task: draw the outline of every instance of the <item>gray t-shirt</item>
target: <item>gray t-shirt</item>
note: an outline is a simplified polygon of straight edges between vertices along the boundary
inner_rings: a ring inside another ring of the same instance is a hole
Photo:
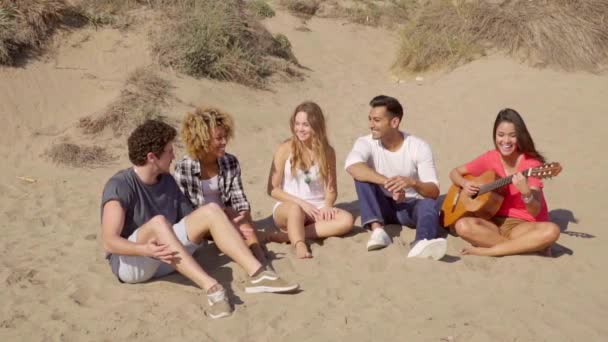
[[[173,177],[169,174],[161,174],[157,183],[151,185],[143,183],[136,174],[133,168],[129,168],[118,172],[107,182],[104,188],[101,204],[101,212],[103,216],[103,207],[108,201],[117,200],[125,211],[125,221],[120,236],[127,239],[135,230],[155,216],[158,215],[163,215],[170,223],[174,224],[178,222],[193,211],[191,204],[179,188]]]

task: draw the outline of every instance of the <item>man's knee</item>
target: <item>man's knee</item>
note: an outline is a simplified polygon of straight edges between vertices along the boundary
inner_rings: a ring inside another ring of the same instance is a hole
[[[163,215],[157,215],[152,218],[149,221],[153,229],[158,230],[156,229],[161,229],[166,230],[167,228],[171,228],[172,225],[170,223]]]
[[[437,212],[436,207],[436,200],[429,198],[425,198],[418,201],[417,206],[418,206],[420,210],[425,211]]]
[[[371,196],[375,194],[378,187],[379,187],[377,184],[355,180],[355,187],[358,195],[367,195]]]

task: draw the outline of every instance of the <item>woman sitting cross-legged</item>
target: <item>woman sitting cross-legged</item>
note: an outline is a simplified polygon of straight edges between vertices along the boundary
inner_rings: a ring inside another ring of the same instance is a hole
[[[215,203],[222,207],[227,215],[234,223],[257,259],[262,263],[266,263],[266,258],[257,238],[250,214],[250,205],[243,189],[240,164],[236,157],[225,152],[228,141],[233,137],[234,131],[233,119],[229,114],[216,108],[198,108],[192,113],[187,113],[182,124],[181,137],[189,154],[176,163],[174,176],[180,188],[192,204],[196,208],[208,203]]]
[[[460,237],[474,245],[463,249],[462,254],[498,256],[544,251],[549,255],[551,245],[559,238],[560,230],[556,224],[549,221],[547,205],[542,191],[543,183],[540,179],[533,177],[527,178],[523,176],[521,171],[541,165],[545,161],[543,156],[537,151],[531,136],[522,118],[515,110],[506,108],[500,111],[494,123],[493,134],[495,148],[485,153],[466,164],[451,170],[450,179],[464,190],[469,197],[479,193],[481,185],[472,180],[467,180],[464,176],[468,175],[477,176],[491,169],[500,177],[512,175],[512,183],[503,191],[504,199],[496,215],[490,220],[474,217],[463,217],[455,223],[454,230]]]
[[[297,107],[290,119],[292,137],[279,145],[275,153],[268,183],[268,194],[278,201],[273,209],[274,223],[282,230],[277,234],[267,236],[271,241],[284,242],[290,241],[298,258],[311,258],[312,256],[304,239],[311,239],[342,235],[347,233],[353,228],[353,216],[347,211],[334,207],[337,195],[336,172],[336,157],[334,149],[330,146],[326,135],[325,120],[321,109],[315,102],[304,102]]]

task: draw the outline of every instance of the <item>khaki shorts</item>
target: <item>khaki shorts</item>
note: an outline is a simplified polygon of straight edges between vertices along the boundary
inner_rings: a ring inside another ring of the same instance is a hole
[[[143,256],[130,256],[110,254],[110,263],[112,271],[118,278],[121,282],[128,283],[139,283],[147,281],[153,278],[165,276],[176,271],[171,265],[164,263],[157,259]],[[173,225],[173,230],[177,238],[189,254],[192,254],[202,245],[193,243],[188,239],[185,219],[184,217],[181,221]],[[138,227],[127,239],[132,242],[137,242]]]
[[[522,223],[529,222],[524,220],[516,218],[500,216],[495,216],[490,220],[498,227],[500,235],[506,238],[510,238],[513,228]]]

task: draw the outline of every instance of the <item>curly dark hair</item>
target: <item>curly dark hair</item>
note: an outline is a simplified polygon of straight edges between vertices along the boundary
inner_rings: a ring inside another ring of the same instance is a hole
[[[175,128],[163,122],[155,120],[148,120],[140,125],[132,132],[128,138],[128,152],[130,161],[137,166],[143,166],[146,162],[148,153],[152,151],[158,158],[162,154],[166,145],[175,139],[177,132]]]

